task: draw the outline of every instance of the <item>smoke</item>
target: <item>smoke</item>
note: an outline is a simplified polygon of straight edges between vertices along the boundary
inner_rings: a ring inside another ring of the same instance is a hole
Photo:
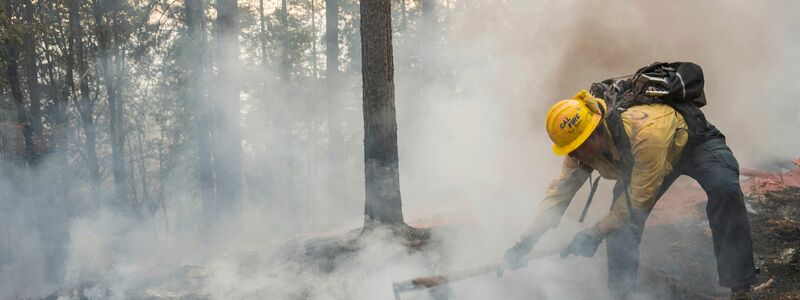
[[[497,259],[518,237],[530,221],[531,215],[549,180],[557,174],[560,159],[552,155],[544,128],[544,117],[549,106],[602,79],[630,74],[640,67],[656,61],[693,61],[704,67],[709,105],[703,108],[710,122],[722,130],[742,166],[771,168],[775,161],[787,161],[800,155],[796,149],[800,140],[789,132],[799,124],[800,105],[792,100],[799,92],[793,64],[800,41],[797,37],[796,11],[793,2],[772,2],[756,7],[743,2],[721,4],[706,2],[633,3],[622,1],[512,1],[506,4],[488,3],[468,3],[447,19],[453,24],[448,29],[439,64],[456,76],[449,85],[433,87],[422,100],[410,98],[415,80],[398,78],[400,110],[406,105],[423,105],[420,115],[400,117],[403,196],[407,215],[434,215],[442,211],[467,211],[474,225],[459,243],[447,248],[453,257],[472,256],[452,266],[466,266]],[[575,264],[586,274],[573,274],[569,259],[559,264],[535,266],[545,269],[546,275],[518,274],[526,279],[518,283],[498,283],[493,277],[469,282],[473,289],[463,299],[502,298],[528,298],[542,286],[553,286],[549,299],[584,298],[606,289],[602,249],[592,263]],[[610,185],[607,181],[600,189],[585,225],[575,222],[585,199],[585,189],[580,192],[562,220],[560,228],[546,235],[539,247],[553,246],[565,241],[580,228],[591,225],[604,215],[610,199]],[[530,294],[515,297],[503,293],[525,286]],[[570,274],[585,281],[581,286],[557,276]],[[495,285],[503,285],[488,296],[475,291],[482,288],[492,290]],[[578,286],[584,290],[569,294],[558,294],[573,290]],[[403,144],[403,140],[417,140],[418,144]],[[406,131],[409,127],[422,129]]]
[[[106,208],[91,209],[63,222],[51,222],[65,231],[55,245],[63,250],[63,258],[48,258],[41,232],[32,211],[47,219],[62,215],[67,204],[24,207],[25,200],[47,204],[30,190],[19,189],[14,178],[2,177],[4,233],[0,248],[12,252],[0,271],[0,298],[44,297],[59,289],[63,297],[79,286],[92,298],[192,297],[218,299],[390,299],[392,281],[497,262],[525,229],[550,179],[558,173],[560,159],[552,155],[543,124],[548,106],[599,80],[624,75],[654,61],[693,61],[704,67],[709,105],[703,109],[710,121],[722,130],[742,166],[767,166],[799,155],[800,141],[792,130],[800,125],[798,57],[794,55],[800,48],[796,2],[786,1],[761,2],[757,7],[746,1],[719,3],[690,1],[632,3],[628,1],[438,1],[435,33],[423,34],[409,27],[394,34],[401,182],[404,214],[409,224],[444,224],[456,227],[433,231],[436,243],[430,251],[410,253],[386,232],[376,232],[360,240],[361,250],[338,261],[335,270],[325,273],[313,262],[300,258],[306,239],[343,235],[363,222],[363,156],[359,76],[348,76],[342,83],[347,177],[339,188],[346,197],[341,204],[327,198],[325,137],[325,111],[318,104],[325,99],[324,88],[303,86],[309,81],[282,82],[279,68],[241,67],[242,86],[251,91],[242,97],[242,130],[246,195],[241,208],[214,228],[201,228],[200,209],[189,163],[178,159],[168,179],[164,212],[142,220],[125,217]],[[500,279],[492,273],[449,286],[456,299],[607,299],[603,246],[594,258],[545,258]],[[545,235],[536,248],[555,247],[602,217],[610,198],[609,183],[604,183],[584,225],[576,222],[586,190],[579,193],[557,229]],[[435,66],[426,79],[409,66],[420,63],[424,52]],[[54,281],[46,279],[49,259],[64,262]],[[257,41],[242,41],[243,57],[255,56]],[[408,298],[431,298],[427,292],[408,293]],[[420,8],[409,3],[409,18],[413,19]],[[344,32],[357,26],[357,20],[346,20]],[[342,69],[358,68],[358,58]],[[264,90],[253,88],[267,79]],[[191,150],[180,150],[177,155],[190,155]],[[242,27],[258,25],[251,20]]]

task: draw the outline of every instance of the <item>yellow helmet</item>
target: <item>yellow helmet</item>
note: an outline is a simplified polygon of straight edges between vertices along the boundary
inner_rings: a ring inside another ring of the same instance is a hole
[[[546,127],[549,137],[554,142],[553,146],[553,150],[556,155],[564,155],[575,150],[587,140],[594,130],[602,120],[606,107],[605,100],[593,97],[586,90],[582,90],[571,99],[562,100],[553,105],[548,112],[546,123]]]

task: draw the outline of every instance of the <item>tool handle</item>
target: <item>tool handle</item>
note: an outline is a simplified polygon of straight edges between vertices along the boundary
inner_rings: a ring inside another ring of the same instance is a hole
[[[505,263],[495,263],[474,268],[461,270],[449,273],[416,278],[404,281],[393,283],[393,287],[396,294],[402,291],[406,291],[432,287],[461,280],[496,271],[505,270]],[[559,253],[564,247],[539,250],[534,250],[523,258],[525,262]]]
[[[522,258],[522,261],[526,262],[560,253],[563,249],[567,247],[565,244],[564,246],[539,250],[534,250],[529,254]],[[500,263],[497,268],[496,273],[498,277],[502,277],[506,269],[505,263]]]

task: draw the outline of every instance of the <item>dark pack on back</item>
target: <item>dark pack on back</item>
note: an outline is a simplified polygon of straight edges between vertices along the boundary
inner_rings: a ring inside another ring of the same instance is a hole
[[[667,63],[657,62],[637,70],[633,76],[621,79],[608,79],[591,85],[590,91],[594,96],[604,98],[610,106],[625,109],[636,105],[658,103],[673,104],[690,102],[699,108],[707,104],[704,92],[704,80],[702,68],[698,65],[690,62],[679,62]]]

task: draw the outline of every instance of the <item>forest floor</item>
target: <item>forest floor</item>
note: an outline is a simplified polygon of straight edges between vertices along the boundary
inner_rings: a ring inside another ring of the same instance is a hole
[[[705,215],[706,195],[695,182],[688,183],[674,186],[659,202],[666,205],[657,205],[647,223],[641,249],[640,284],[642,299],[727,299],[729,291],[718,286],[710,229]],[[800,158],[788,171],[775,173],[743,169],[741,185],[745,195],[752,227],[755,256],[759,272],[755,299],[800,299]],[[313,269],[318,274],[334,273],[343,262],[354,260],[364,248],[364,229],[357,229],[347,233],[303,240],[294,246],[299,255],[294,258],[301,269]],[[205,266],[185,266],[158,274],[135,291],[129,291],[125,295],[141,299],[208,299],[214,297],[201,292],[209,273]],[[430,257],[444,259],[447,254],[441,252],[439,234],[431,234],[432,230],[439,232],[464,225],[465,220],[437,219],[389,229],[385,236],[399,241],[409,254],[423,253]],[[80,287],[62,290],[44,299],[98,299],[110,296],[110,291],[98,284],[88,283]],[[296,299],[311,299],[309,289],[301,288],[290,297]],[[448,293],[440,293],[433,298],[448,299]]]
[[[670,201],[669,209],[653,212],[654,220],[649,220],[642,246],[642,270],[640,280],[643,286],[654,291],[652,298],[677,299],[726,299],[728,291],[717,286],[716,267],[710,231],[705,214],[706,201],[704,192],[695,184],[671,190],[660,201]],[[754,286],[756,299],[800,299],[800,159],[793,168],[785,172],[773,173],[743,169],[742,185],[751,223],[756,265],[759,270],[758,283]],[[675,209],[676,205],[685,209]]]
[[[648,221],[641,251],[640,287],[642,299],[728,299],[729,290],[718,286],[716,276],[716,266],[710,230],[705,212],[706,198],[704,191],[695,182],[673,188],[661,200],[670,204],[656,208]],[[745,196],[752,228],[755,257],[758,270],[758,283],[754,286],[756,299],[800,299],[800,158],[789,171],[781,172],[768,172],[743,168],[742,188]],[[340,239],[332,244],[328,241],[318,240],[319,245],[310,247],[309,257],[324,258],[322,266],[332,269],[335,260],[357,251],[352,241],[357,240],[355,230],[351,239]],[[406,228],[395,232],[408,246],[410,251],[424,251],[434,248],[436,241],[431,241],[430,230],[424,229],[410,230]],[[448,224],[447,220],[431,220],[429,226]],[[342,245],[340,241],[351,241],[349,247]],[[441,299],[448,297],[440,293],[436,298]],[[333,247],[320,245],[337,245]]]

